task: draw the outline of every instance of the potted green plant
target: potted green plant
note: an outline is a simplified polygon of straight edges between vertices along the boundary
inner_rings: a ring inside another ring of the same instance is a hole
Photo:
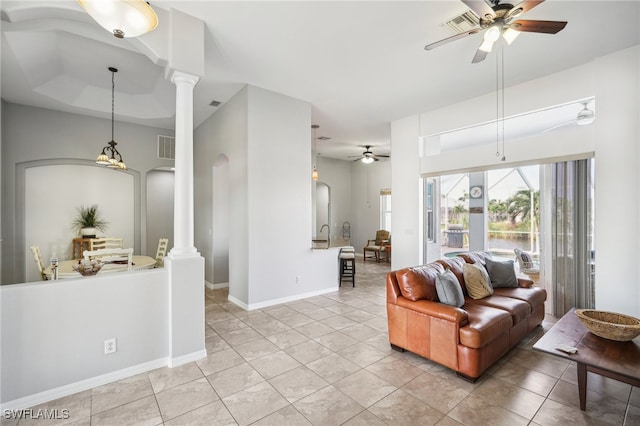
[[[98,230],[105,232],[108,225],[108,222],[102,218],[98,209],[97,205],[92,205],[90,206],[82,206],[77,209],[77,215],[72,223],[75,230],[84,238],[95,238]]]

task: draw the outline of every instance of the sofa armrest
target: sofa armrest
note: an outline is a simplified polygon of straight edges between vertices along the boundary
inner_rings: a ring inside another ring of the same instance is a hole
[[[425,300],[412,301],[403,297],[400,297],[396,300],[398,305],[432,317],[456,323],[460,327],[467,325],[469,321],[467,312],[463,309],[433,301]]]
[[[535,282],[530,279],[522,277],[517,277],[518,282],[518,286],[522,288],[529,288],[533,286],[534,283]]]

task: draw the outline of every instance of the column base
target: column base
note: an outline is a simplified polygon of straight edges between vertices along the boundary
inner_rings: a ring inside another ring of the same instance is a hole
[[[201,256],[195,247],[179,248],[173,247],[167,255],[167,257],[174,259],[183,258],[199,257]]]
[[[172,366],[192,360],[198,356],[206,356],[205,341],[204,287],[204,258],[199,255],[174,257],[169,254],[165,260],[165,266],[169,275],[169,359]]]

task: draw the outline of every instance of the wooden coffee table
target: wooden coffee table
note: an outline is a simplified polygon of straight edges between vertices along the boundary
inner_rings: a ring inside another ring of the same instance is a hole
[[[605,339],[592,334],[576,316],[572,308],[534,345],[533,349],[571,360],[577,363],[580,406],[581,410],[586,410],[587,372],[591,372],[635,386],[640,386],[640,337],[628,342],[621,342]],[[561,343],[578,348],[576,354],[569,354],[556,349]]]

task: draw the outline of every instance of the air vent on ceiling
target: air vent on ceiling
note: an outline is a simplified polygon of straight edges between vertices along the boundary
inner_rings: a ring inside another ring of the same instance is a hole
[[[460,15],[455,17],[446,23],[445,25],[452,30],[457,34],[469,31],[470,30],[479,26],[479,19],[477,15],[470,10]]]
[[[175,160],[175,137],[171,136],[162,135],[158,135],[157,144],[157,154],[159,159]]]

